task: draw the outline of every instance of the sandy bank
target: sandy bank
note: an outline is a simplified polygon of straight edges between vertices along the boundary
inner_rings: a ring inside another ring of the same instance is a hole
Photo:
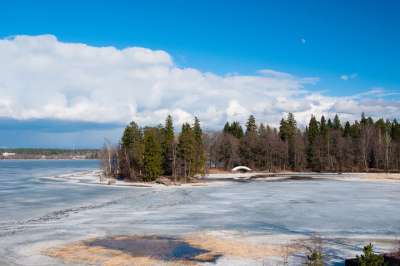
[[[396,182],[400,181],[400,173],[331,173],[301,172],[279,172],[275,173],[267,172],[257,172],[239,173],[225,172],[223,173],[212,173],[207,175],[203,177],[204,180],[213,181],[248,181],[252,180],[273,181],[286,181],[295,180],[299,181],[301,180],[305,181],[308,180],[327,179],[345,181],[373,181],[392,182]]]
[[[220,186],[232,182],[280,181],[300,181],[319,180],[323,179],[328,180],[372,182],[400,182],[400,173],[394,173],[326,173],[304,172],[281,172],[277,173],[263,172],[233,173],[231,172],[213,173],[202,176],[198,176],[198,181],[191,183],[182,183],[167,185],[154,182],[129,182],[121,180],[117,180],[103,177],[101,170],[94,170],[92,171],[87,171],[71,173],[55,176],[47,177],[43,178],[53,180],[68,182],[73,184],[90,185],[102,185],[112,187],[119,187],[154,188],[162,189],[169,188],[184,188],[193,187]]]
[[[258,243],[244,237],[238,238],[236,236],[219,233],[207,232],[199,232],[178,238],[151,236],[118,236],[96,239],[90,239],[48,249],[44,251],[45,255],[59,259],[66,263],[82,263],[92,265],[105,265],[109,266],[120,265],[207,265],[211,263],[219,265],[233,265],[239,263],[245,263],[245,265],[262,264],[265,259],[273,257],[278,257],[283,259],[293,253],[299,250],[299,246],[293,245],[283,245]]]
[[[89,185],[102,185],[110,187],[121,187],[152,188],[180,188],[195,187],[214,186],[223,185],[223,182],[213,182],[211,183],[204,179],[196,182],[188,183],[181,183],[166,185],[160,183],[154,182],[132,182],[121,180],[116,180],[111,178],[107,178],[103,176],[101,170],[94,170],[90,171],[86,171],[70,173],[55,176],[43,177],[41,178],[43,179],[61,181],[67,182],[72,184]]]

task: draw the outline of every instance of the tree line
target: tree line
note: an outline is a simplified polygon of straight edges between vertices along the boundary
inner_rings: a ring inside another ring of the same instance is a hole
[[[250,115],[244,130],[239,122],[226,123],[221,132],[205,135],[208,163],[208,167],[221,167],[228,169],[238,165],[246,165],[253,169],[273,171],[290,170],[300,171],[302,170],[342,172],[347,171],[400,171],[400,125],[395,118],[393,121],[381,119],[375,120],[362,114],[360,121],[342,123],[338,115],[334,116],[333,120],[322,116],[318,119],[313,115],[305,129],[300,130],[293,114],[289,113],[286,117],[281,119],[279,128],[273,128],[262,123],[257,124],[254,116]]]
[[[334,116],[333,121],[329,118],[311,116],[308,124],[302,131],[298,126],[294,114],[290,113],[285,117],[281,119],[279,129],[262,123],[257,123],[254,116],[250,115],[244,128],[238,121],[226,122],[221,132],[203,132],[199,119],[195,118],[193,124],[184,123],[179,134],[175,134],[173,120],[170,115],[165,119],[165,124],[154,127],[140,127],[137,123],[133,122],[126,126],[120,141],[117,147],[107,144],[102,154],[104,168],[107,175],[135,181],[152,181],[161,176],[168,176],[176,180],[185,180],[197,174],[204,174],[210,168],[223,168],[228,170],[238,165],[244,165],[254,169],[272,172],[286,170],[302,171],[306,170],[317,171],[347,172],[358,171],[400,171],[400,124],[395,120],[373,119],[362,114],[360,120],[342,123],[338,115]]]
[[[204,174],[206,161],[205,152],[203,141],[203,133],[199,119],[195,117],[193,125],[188,123],[184,123],[179,134],[176,137],[172,118],[169,114],[164,125],[160,125],[156,127],[140,127],[137,123],[133,122],[126,126],[119,144],[116,148],[108,143],[103,151],[103,168],[108,176],[112,176],[134,181],[153,181],[162,175],[172,177],[175,181],[184,179],[184,181],[196,174]]]

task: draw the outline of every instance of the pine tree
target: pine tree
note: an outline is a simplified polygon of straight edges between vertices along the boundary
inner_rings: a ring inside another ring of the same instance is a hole
[[[344,130],[343,132],[343,136],[346,137],[350,137],[351,133],[351,127],[349,122],[348,120],[345,124]]]
[[[241,141],[239,149],[239,152],[241,159],[242,164],[249,166],[250,168],[254,168],[255,166],[255,159],[257,154],[258,146],[258,142],[257,129],[255,117],[251,114],[246,125],[246,131],[245,135]]]
[[[143,154],[144,150],[143,137],[142,131],[138,125],[134,122],[131,122],[125,129],[122,136],[121,141],[121,148],[119,153],[120,171],[122,177],[130,179],[138,179],[142,173],[143,167]]]
[[[337,130],[341,130],[342,128],[342,126],[338,115],[336,114],[333,121],[333,129]]]
[[[313,169],[314,170],[320,170],[319,157],[317,153],[318,148],[317,145],[316,141],[320,133],[319,130],[319,126],[317,121],[315,117],[313,116],[312,116],[309,123],[307,134],[308,145],[307,152],[307,160],[309,168]]]
[[[326,121],[325,117],[322,114],[320,121],[319,127],[320,141],[321,143],[320,148],[321,170],[324,170],[330,166],[330,132],[332,128],[333,127],[328,127]]]
[[[333,124],[330,118],[329,118],[327,122],[327,127],[328,129],[332,129],[333,128]]]
[[[205,155],[203,140],[203,135],[199,120],[196,116],[193,127],[194,142],[195,140],[194,147],[195,152],[194,163],[194,174],[201,173],[199,174],[204,174],[205,172],[205,164],[206,160]]]
[[[179,134],[178,148],[177,153],[178,151],[178,156],[181,162],[181,171],[184,177],[187,178],[188,176],[192,176],[193,172],[193,165],[195,154],[195,140],[192,128],[191,127],[187,122],[182,125],[182,129],[180,135]]]
[[[279,135],[281,139],[281,140],[286,141],[287,141],[289,133],[288,135],[288,126],[287,121],[283,118],[280,120]]]
[[[240,139],[244,136],[243,130],[239,122],[237,121],[233,121],[235,122],[232,122],[231,126],[231,130],[230,130],[232,135],[237,138]]]
[[[320,122],[320,134],[324,136],[327,134],[328,128],[326,124],[326,121],[324,116],[322,114]]]
[[[226,122],[224,126],[223,131],[224,133],[228,133],[231,134],[232,132],[231,131],[231,127],[229,123],[230,122]]]
[[[383,266],[385,265],[384,261],[384,257],[381,255],[375,254],[374,249],[373,251],[373,246],[370,242],[370,244],[366,246],[365,245],[363,249],[363,253],[361,256],[357,256],[358,261],[358,265],[363,266]]]
[[[287,143],[287,147],[288,161],[289,167],[293,169],[296,167],[296,155],[295,138],[297,131],[297,123],[293,114],[292,113],[288,113],[287,119],[282,118],[280,122],[280,128],[279,133],[281,140],[282,140]]]
[[[153,181],[162,174],[162,152],[159,135],[159,130],[156,128],[147,128],[144,133],[144,163],[145,181]]]
[[[293,170],[296,166],[296,163],[295,165],[296,160],[295,156],[296,152],[295,141],[295,135],[297,131],[297,123],[293,114],[289,113],[287,118],[288,140],[288,161],[289,165]]]
[[[166,119],[164,128],[163,129],[162,143],[163,159],[163,164],[164,174],[169,175],[174,175],[175,173],[175,162],[175,140],[174,133],[173,120],[171,115],[168,115]]]
[[[255,134],[257,131],[257,127],[255,117],[252,115],[251,114],[247,122],[246,127],[246,135],[251,134]]]

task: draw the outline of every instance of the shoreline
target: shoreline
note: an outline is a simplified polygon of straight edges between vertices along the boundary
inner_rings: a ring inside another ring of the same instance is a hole
[[[165,188],[206,187],[223,185],[228,183],[259,182],[274,182],[297,181],[328,180],[356,182],[400,182],[400,173],[367,173],[363,172],[357,173],[328,173],[306,172],[278,172],[274,173],[268,172],[259,172],[237,173],[228,172],[224,173],[213,173],[195,177],[197,182],[181,183],[176,184],[172,182],[168,185],[156,181],[150,182],[133,182],[104,177],[101,170],[88,170],[62,174],[54,176],[42,177],[40,179],[58,180],[62,180],[72,184],[93,185],[97,185],[113,187],[125,187],[148,188]]]
[[[1,158],[0,161],[90,161],[90,160],[94,161],[98,160],[99,161],[101,159],[91,158],[82,158],[78,159],[68,158]]]

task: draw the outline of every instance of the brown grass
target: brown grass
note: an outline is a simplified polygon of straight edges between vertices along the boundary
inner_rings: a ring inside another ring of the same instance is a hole
[[[223,168],[210,168],[207,170],[207,174],[218,174],[227,173],[231,173],[231,171],[224,170]]]
[[[60,247],[56,247],[45,250],[43,253],[48,256],[60,259],[67,264],[73,264],[82,263],[90,265],[117,266],[133,265],[138,266],[144,266],[163,265],[167,266],[190,265],[198,265],[198,263],[210,261],[213,258],[221,256],[241,258],[258,259],[263,259],[267,257],[274,256],[285,257],[297,250],[299,247],[283,245],[272,245],[252,243],[243,239],[237,239],[225,237],[218,237],[209,233],[195,233],[182,238],[181,240],[186,242],[191,246],[209,251],[209,252],[198,255],[192,260],[180,260],[166,261],[151,257],[143,257],[137,256],[121,251],[98,246],[94,246],[89,244],[93,239],[71,243]],[[112,239],[128,238],[125,236],[120,237],[113,237]],[[139,236],[132,236],[129,238],[134,238]]]
[[[360,177],[364,177],[369,180],[389,180],[400,181],[400,174],[398,173],[360,173],[359,175]]]
[[[117,266],[129,266],[133,265],[138,266],[154,266],[163,265],[168,266],[191,265],[196,265],[190,261],[177,261],[167,262],[148,257],[135,257],[123,252],[96,246],[91,247],[82,242],[77,242],[62,247],[49,249],[43,252],[46,255],[52,257],[61,259],[64,262],[68,264],[83,263],[90,265]]]
[[[248,241],[241,239],[242,240],[217,237],[207,233],[199,233],[197,234],[193,234],[185,237],[184,240],[193,246],[200,248],[209,250],[214,253],[224,255],[222,256],[239,257],[257,259],[261,259],[266,257],[275,256],[283,256],[288,254],[286,253],[292,253],[298,249],[294,246],[278,245],[252,243]]]

